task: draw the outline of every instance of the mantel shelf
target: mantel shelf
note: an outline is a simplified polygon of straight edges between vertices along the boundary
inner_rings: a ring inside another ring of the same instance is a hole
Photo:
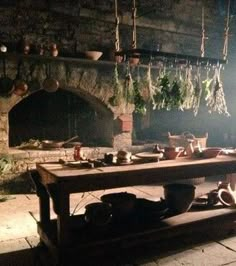
[[[80,54],[72,56],[73,55],[65,56],[58,56],[56,57],[44,55],[31,54],[27,55],[18,53],[10,53],[6,52],[8,53],[0,53],[0,61],[4,59],[5,59],[7,64],[7,60],[16,60],[31,61],[35,61],[41,63],[50,63],[55,62],[71,64],[85,65],[106,66],[115,66],[116,62],[115,61],[101,60],[93,60],[84,58]],[[148,66],[149,65],[140,63],[138,66],[142,68],[148,68]],[[120,65],[124,65],[128,62],[124,61],[120,63],[118,64]],[[157,66],[151,66],[154,68]]]
[[[115,62],[103,60],[92,60],[83,58],[79,58],[82,56],[78,55],[78,57],[74,56],[59,56],[55,57],[51,56],[43,55],[30,54],[28,55],[17,53],[0,53],[0,58],[3,59],[14,59],[19,60],[21,59],[26,61],[29,60],[29,61],[32,60],[38,61],[43,63],[52,62],[61,62],[70,63],[89,64],[95,64],[99,65],[103,64],[108,65],[113,65],[116,63]]]

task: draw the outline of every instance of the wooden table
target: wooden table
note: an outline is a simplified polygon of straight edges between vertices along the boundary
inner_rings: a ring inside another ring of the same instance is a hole
[[[179,158],[175,160],[167,160],[142,164],[136,164],[121,166],[112,166],[89,169],[74,168],[58,163],[38,163],[37,168],[39,175],[34,178],[39,198],[40,220],[38,224],[38,231],[42,242],[46,244],[54,253],[56,249],[59,253],[64,247],[67,251],[69,247],[74,251],[79,242],[72,241],[72,237],[74,233],[74,225],[79,223],[76,217],[71,217],[69,213],[70,204],[69,197],[71,193],[91,191],[113,188],[156,183],[160,184],[176,180],[197,177],[202,175],[207,176],[224,174],[228,176],[233,188],[234,184],[236,169],[236,157],[223,155],[210,159],[195,159]],[[140,234],[140,240],[146,239],[151,239],[155,231],[160,236],[160,229],[151,226],[151,231],[146,228],[141,230],[135,231],[131,234],[129,230],[124,234],[116,235],[116,241],[122,241],[129,238],[129,244],[133,237],[137,243]],[[208,214],[205,212],[201,221],[208,218],[213,220],[218,217],[222,226],[222,221],[234,221],[236,217],[236,211],[228,209],[209,210]],[[78,240],[83,239],[84,246],[91,247],[93,241],[87,242],[90,237],[82,235],[84,230],[81,230]],[[54,212],[57,214],[57,219],[53,220],[50,219],[50,198],[52,199]],[[190,217],[191,222],[196,222],[201,215],[180,214],[181,217]],[[167,218],[164,228],[172,228],[173,218]],[[108,243],[111,239],[108,237],[105,242],[101,242],[101,238],[94,240],[94,243]],[[181,227],[185,219],[181,218],[179,221],[175,222],[175,228],[178,222]],[[200,230],[205,227],[202,225]]]

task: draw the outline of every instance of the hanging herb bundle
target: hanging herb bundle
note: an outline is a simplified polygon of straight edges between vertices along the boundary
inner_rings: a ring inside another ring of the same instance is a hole
[[[229,111],[228,113],[225,97],[223,86],[223,85],[220,79],[220,68],[215,67],[215,72],[212,83],[211,84],[210,93],[206,100],[207,100],[207,106],[209,107],[209,111],[210,113],[214,112],[218,112],[219,114],[223,114],[227,116],[230,116]]]
[[[178,81],[177,75],[176,75],[172,83],[170,95],[171,96],[169,100],[169,104],[171,108],[178,108],[178,109],[182,107],[184,99],[183,100],[181,89],[181,83],[179,79]]]
[[[153,109],[161,109],[166,108],[164,109],[170,110],[171,108],[170,97],[171,99],[171,86],[168,75],[164,69],[159,72],[159,75],[157,79],[156,86],[156,90],[154,91],[153,100]]]
[[[129,63],[127,65],[127,71],[124,83],[124,87],[123,96],[127,104],[130,103],[134,103],[134,91],[132,75],[131,75]]]
[[[117,62],[115,65],[114,71],[113,82],[113,86],[114,92],[113,96],[109,98],[109,103],[113,106],[117,106],[121,103],[123,96],[123,88],[121,83],[119,79],[118,66]]]
[[[194,92],[193,109],[194,115],[195,117],[198,113],[201,101],[202,95],[202,88],[200,72],[199,66],[197,69],[197,72],[195,76],[195,81]]]
[[[209,78],[210,67],[209,69],[208,67],[207,71],[207,75],[206,79],[202,81],[203,86],[204,90],[205,101],[209,101],[208,100],[211,94],[211,84],[213,80],[213,78]]]
[[[137,113],[141,113],[139,114],[145,115],[147,110],[146,107],[146,103],[142,95],[141,96],[142,85],[141,87],[140,76],[139,68],[138,66],[137,73],[138,71],[136,81],[135,79],[133,83],[134,93],[134,102],[135,108],[134,112]]]
[[[153,99],[153,96],[155,93],[156,88],[154,84],[153,83],[151,72],[151,63],[150,61],[147,69],[147,72],[143,82],[144,97],[146,101],[151,101],[152,103]]]
[[[183,103],[181,107],[182,110],[188,110],[192,108],[193,107],[194,97],[194,86],[192,82],[192,69],[190,65],[189,67],[187,67],[185,71],[185,75],[184,80],[181,75],[180,77],[181,83],[181,87]]]

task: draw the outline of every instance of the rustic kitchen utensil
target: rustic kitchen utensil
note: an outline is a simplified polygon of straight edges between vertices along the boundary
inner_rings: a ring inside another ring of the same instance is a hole
[[[0,95],[4,97],[10,96],[10,94],[13,89],[14,84],[12,83],[14,83],[12,79],[7,76],[6,71],[6,63],[5,58],[4,56],[2,60],[3,66],[3,74],[1,78],[0,79]]]
[[[131,193],[123,192],[119,192],[117,193],[113,193],[105,194],[102,196],[101,197],[101,201],[105,203],[111,204],[112,208],[112,214],[115,219],[120,219],[132,214],[134,210],[136,201],[136,195]]]
[[[187,184],[179,184],[171,183],[173,184],[168,184],[163,186],[164,188],[164,196],[168,207],[171,213],[176,214],[187,212],[190,208],[194,199],[195,193],[195,186]]]
[[[21,77],[21,75],[20,70],[22,65],[22,61],[20,60],[18,64],[17,71],[17,73],[16,78],[14,82],[14,86],[13,93],[19,96],[22,96],[26,94],[28,90],[28,86],[26,82]]]
[[[92,225],[99,226],[104,226],[108,224],[111,220],[112,216],[112,208],[110,204],[106,203],[98,202],[93,202],[95,203],[91,203],[85,206],[85,211],[84,218],[86,222]]]
[[[64,144],[65,144],[79,137],[77,136],[75,136],[65,141],[59,141],[47,140],[43,140],[42,143],[42,148],[45,149],[49,149],[62,148]]]
[[[59,82],[55,79],[51,77],[51,67],[49,62],[47,65],[46,63],[46,76],[47,76],[43,83],[43,89],[46,91],[51,93],[52,92],[56,92],[58,90],[59,86]]]

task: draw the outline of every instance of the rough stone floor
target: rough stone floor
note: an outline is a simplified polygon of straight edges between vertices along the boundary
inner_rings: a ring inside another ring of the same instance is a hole
[[[0,195],[0,266],[34,266],[51,266],[52,264],[49,255],[44,247],[38,245],[39,243],[36,226],[36,220],[38,220],[38,197],[34,194],[18,194],[16,195]],[[204,265],[208,266],[213,265],[236,265],[236,236],[232,235],[224,240],[216,242],[211,242],[190,247],[167,254],[163,257],[159,257],[155,254],[151,256],[143,256],[143,258],[133,259],[132,261],[119,263],[115,262],[110,266],[155,266],[159,265],[166,266],[176,266],[189,265],[200,266]],[[97,191],[92,193],[78,194],[71,195],[71,213],[83,213],[85,205],[91,202],[98,201],[101,195],[108,192],[108,190],[104,191]],[[156,200],[163,196],[163,190],[161,186],[139,186],[135,187],[123,188],[109,190],[109,193],[112,191],[125,191],[134,193],[139,197],[144,197],[149,199]],[[205,183],[197,186],[197,193],[201,194],[207,192],[216,187],[216,180],[206,180]],[[96,262],[93,266],[104,266],[103,262]]]

